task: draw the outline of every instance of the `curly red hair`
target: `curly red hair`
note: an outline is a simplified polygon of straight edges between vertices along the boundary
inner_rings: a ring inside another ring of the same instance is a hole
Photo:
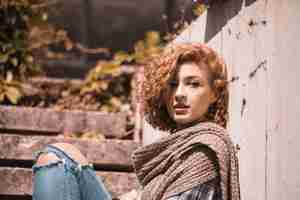
[[[162,130],[171,130],[176,128],[176,124],[170,117],[167,111],[165,103],[163,100],[162,94],[167,86],[168,81],[179,65],[185,62],[195,62],[196,64],[202,62],[208,66],[209,78],[209,82],[211,87],[217,96],[217,101],[210,105],[207,113],[206,114],[206,119],[216,123],[226,128],[226,124],[228,116],[228,86],[226,66],[222,58],[220,58],[214,50],[203,44],[197,43],[182,43],[180,44],[171,45],[164,50],[164,51],[145,67],[145,79],[142,86],[143,90],[141,95],[145,110],[146,120],[154,127],[156,127]]]

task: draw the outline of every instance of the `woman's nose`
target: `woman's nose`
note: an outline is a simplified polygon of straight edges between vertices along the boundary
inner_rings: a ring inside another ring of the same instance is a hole
[[[177,89],[175,93],[175,101],[177,101],[179,103],[185,103],[187,99],[184,91],[184,87],[182,87],[181,83],[177,88]]]
[[[185,104],[187,99],[185,95],[179,94],[181,95],[175,95],[175,101],[181,104]]]

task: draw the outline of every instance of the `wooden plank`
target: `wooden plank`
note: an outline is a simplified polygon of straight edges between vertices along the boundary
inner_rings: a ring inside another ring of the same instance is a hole
[[[300,71],[299,66],[299,61],[300,43],[299,38],[300,30],[298,24],[300,17],[299,11],[300,7],[299,1],[293,0],[272,0],[268,2],[268,13],[270,20],[268,23],[272,30],[272,34],[269,35],[268,39],[270,43],[270,56],[272,60],[268,69],[268,80],[269,82],[268,93],[268,159],[267,200],[281,200],[285,199],[294,200],[299,199],[300,193],[300,178],[299,174],[300,166],[300,162],[299,158],[300,152],[299,144],[300,138],[300,125],[299,121],[300,109],[300,96],[299,83],[300,85],[299,75]]]
[[[116,197],[131,191],[132,190],[138,190],[139,188],[140,187],[135,173],[126,173],[106,172],[99,172],[98,170],[97,174],[103,181],[108,190],[112,195],[114,197]]]
[[[267,84],[265,66],[267,62],[266,52],[268,51],[263,40],[266,36],[266,30],[264,26],[261,22],[264,18],[264,1],[259,0],[247,8],[243,8],[239,14],[231,19],[230,23],[223,28],[223,53],[225,57],[225,61],[229,60],[231,69],[230,80],[234,77],[238,77],[237,81],[233,82],[230,86],[229,130],[235,141],[240,148],[238,155],[239,157],[241,193],[242,199],[248,200],[252,199],[265,200],[266,190],[266,160],[265,162],[266,151],[265,147],[266,141],[265,135],[266,131],[266,107],[267,103],[266,92]],[[226,10],[230,14],[235,9],[233,5]],[[251,21],[258,24],[250,27]],[[256,70],[255,75],[253,72]]]
[[[266,2],[262,0],[258,0],[246,7],[242,7],[242,1],[229,0],[221,4],[217,4],[213,6],[202,16],[197,19],[182,35],[178,37],[177,42],[205,42],[223,55],[225,61],[228,65],[229,80],[234,77],[238,77],[238,80],[230,84],[229,124],[228,129],[233,140],[241,148],[239,152],[240,175],[241,191],[242,199],[254,199],[261,200],[265,199],[266,193],[266,128],[267,113],[266,106],[269,103],[266,97],[267,89],[266,71],[263,63],[268,63],[267,59],[270,51],[264,40],[268,37],[268,32],[264,23],[262,23],[265,18],[265,6]],[[251,78],[249,75],[259,66],[261,66]],[[251,27],[251,19],[254,25]]]
[[[26,107],[0,106],[0,129],[8,129],[30,131],[35,131],[51,133],[80,133],[89,131],[93,131],[103,135],[107,137],[112,137],[121,138],[126,135],[126,113],[107,113],[97,112],[75,111],[59,111],[51,109],[32,108]]]
[[[222,42],[221,48],[225,60],[229,65],[229,78],[239,78],[230,85],[230,113],[229,130],[236,144],[240,146],[239,156],[240,160],[240,175],[242,199],[262,199],[267,200],[298,199],[300,192],[300,181],[299,176],[295,176],[300,169],[300,163],[298,157],[300,153],[299,142],[299,117],[300,109],[299,74],[298,62],[299,46],[299,27],[294,25],[300,20],[298,0],[282,1],[273,0],[269,1],[259,0],[246,2],[240,10],[237,1],[230,0],[225,3],[224,12],[217,12],[217,9],[212,8],[205,14],[195,21],[177,40],[182,41],[208,41],[215,49],[219,48],[210,40],[216,40],[221,32]],[[217,32],[209,41],[206,34],[210,32]],[[215,26],[220,28],[217,30],[213,30]],[[218,26],[224,22],[222,26]]]
[[[0,186],[0,194],[3,195],[14,195],[12,194],[19,195],[28,195],[32,194],[32,173],[30,169],[23,169],[13,168],[15,169],[9,168],[0,168],[0,176],[2,180],[1,179]]]
[[[76,146],[83,154],[91,162],[95,164],[113,164],[127,166],[131,166],[130,156],[134,149],[136,149],[138,145],[130,140],[104,140],[100,142],[96,142],[92,140],[85,140],[68,138],[58,137],[34,136],[27,136],[0,134],[0,159],[27,160],[33,160],[34,158],[33,153],[38,150],[40,150],[48,144],[60,142],[64,142],[72,144]]]
[[[33,190],[32,173],[32,169],[14,168],[10,168],[4,167],[6,168],[0,168],[0,176],[2,180],[0,183],[0,195],[31,195]],[[134,173],[126,173],[108,172],[104,172],[96,171],[97,176],[103,180],[104,184],[113,197],[117,197],[134,189],[138,189],[138,183],[136,177]]]

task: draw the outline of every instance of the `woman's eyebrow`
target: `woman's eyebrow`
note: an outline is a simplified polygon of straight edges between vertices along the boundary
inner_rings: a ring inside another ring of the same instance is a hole
[[[204,79],[202,77],[198,76],[188,76],[183,78],[188,81],[193,80],[197,80],[201,81]]]

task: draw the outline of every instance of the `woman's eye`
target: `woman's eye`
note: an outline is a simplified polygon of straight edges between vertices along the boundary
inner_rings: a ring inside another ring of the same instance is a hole
[[[201,85],[200,82],[190,82],[187,84],[193,87],[199,87]]]
[[[178,83],[177,81],[169,81],[169,83],[168,83],[170,87],[177,87]]]

